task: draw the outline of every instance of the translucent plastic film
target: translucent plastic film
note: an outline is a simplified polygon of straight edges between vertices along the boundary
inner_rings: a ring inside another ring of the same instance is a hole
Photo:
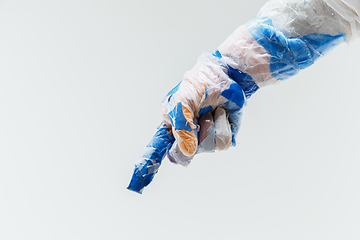
[[[236,145],[236,137],[239,130],[242,112],[247,100],[258,90],[264,86],[285,80],[296,74],[301,70],[313,65],[317,60],[339,44],[356,39],[360,30],[360,0],[271,0],[262,7],[257,17],[236,29],[212,54],[206,53],[202,54],[193,68],[185,74],[183,80],[167,94],[162,104],[163,123],[147,147],[143,157],[137,163],[129,189],[139,192],[151,181],[158,169],[166,153],[171,162],[184,166],[188,166],[197,154],[227,149]]]
[[[238,28],[218,49],[227,65],[243,73],[248,74],[251,79],[260,87],[272,84],[278,81],[284,80],[298,73],[300,70],[312,65],[316,60],[327,53],[334,47],[348,40],[348,36],[353,36],[353,31],[349,22],[345,19],[336,11],[321,0],[271,0],[261,10],[257,18]]]
[[[350,30],[346,33],[350,39],[354,40],[360,36],[360,1],[358,0],[324,0],[326,3],[328,5],[334,10],[345,20],[351,25]]]

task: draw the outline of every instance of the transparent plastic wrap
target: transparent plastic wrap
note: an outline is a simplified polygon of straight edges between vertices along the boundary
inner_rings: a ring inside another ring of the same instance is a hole
[[[166,152],[171,162],[185,166],[189,165],[195,154],[228,149],[231,145],[235,147],[235,139],[238,132],[243,108],[247,100],[261,87],[284,80],[296,74],[301,70],[309,66],[336,46],[344,42],[356,39],[359,32],[359,24],[360,0],[270,0],[260,11],[256,18],[241,26],[225,40],[213,54],[204,53],[198,60],[195,66],[185,74],[184,79],[173,89],[168,93],[163,102],[162,109],[163,123],[146,149],[144,155],[137,164],[130,184],[129,189],[140,193],[144,187],[148,185],[157,171]]]
[[[339,44],[345,42],[352,33],[350,23],[346,20],[337,12],[321,0],[271,0],[261,9],[257,18],[240,27],[219,46],[218,50],[227,64],[234,69],[240,71],[249,75],[248,79],[253,80],[257,86],[262,87],[288,78],[294,75],[303,69],[313,64],[317,59],[325,54]]]
[[[163,122],[147,147],[143,155],[135,166],[134,173],[128,189],[141,193],[144,187],[150,183],[157,171],[166,154],[171,162],[184,166],[188,166],[196,153],[211,152],[229,149],[231,145],[235,146],[235,139],[239,129],[242,110],[246,100],[244,92],[240,85],[230,78],[228,74],[228,69],[221,59],[215,55],[205,53],[202,54],[193,68],[185,74],[184,79],[173,89],[169,92],[163,101],[162,108]]]
[[[347,33],[349,40],[353,40],[357,39],[360,35],[360,1],[358,0],[324,0],[328,6],[329,6],[336,12],[346,21],[350,24],[350,29],[347,29]]]

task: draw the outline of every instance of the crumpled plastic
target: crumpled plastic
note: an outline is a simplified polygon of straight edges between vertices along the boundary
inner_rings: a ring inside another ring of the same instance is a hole
[[[312,65],[321,57],[343,42],[349,42],[357,38],[360,32],[360,0],[271,0],[263,6],[256,18],[241,26],[223,42],[213,54],[205,53],[199,58],[195,66],[185,74],[184,79],[166,95],[162,105],[162,112],[163,120],[156,133],[146,148],[143,155],[136,164],[133,176],[128,188],[139,193],[150,183],[157,172],[165,155],[174,163],[186,166],[190,164],[196,154],[224,150],[236,145],[236,137],[239,130],[243,108],[247,101],[259,88],[285,80]]]

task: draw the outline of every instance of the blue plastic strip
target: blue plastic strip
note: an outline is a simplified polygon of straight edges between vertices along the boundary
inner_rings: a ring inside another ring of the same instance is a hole
[[[259,88],[250,75],[245,73],[240,70],[236,69],[225,63],[229,71],[227,74],[232,79],[237,83],[240,85],[244,92],[247,99],[251,97]],[[223,60],[221,53],[218,50],[213,53],[213,56]]]
[[[274,78],[278,80],[284,80],[296,74],[301,70],[311,65],[320,57],[337,45],[346,41],[346,34],[340,33],[335,36],[324,34],[315,33],[300,37],[291,37],[289,38],[285,37],[283,33],[274,27],[270,18],[266,17],[259,17],[247,23],[247,29],[259,44],[263,46],[266,51],[271,55],[270,66],[271,73]]]
[[[200,116],[205,113],[211,110],[213,107],[214,106],[210,105],[204,108],[201,108],[198,114]]]
[[[188,121],[185,117],[182,108],[182,102],[179,102],[179,103],[175,105],[174,109],[168,113],[168,115],[172,125],[175,129],[176,130],[193,131]]]
[[[335,36],[326,35],[324,34],[313,33],[303,37],[304,41],[308,43],[308,45],[309,45],[313,46],[310,49],[312,56],[314,56],[315,60],[320,57],[324,55],[333,49],[333,48],[347,40],[347,36],[345,34],[341,33]],[[316,51],[312,50],[315,49]]]
[[[168,96],[173,94],[178,91],[179,88],[182,81],[180,81],[177,86],[175,86],[172,90],[171,89],[165,97],[166,98]]]
[[[238,84],[234,82],[230,85],[230,88],[222,92],[222,96],[229,100],[229,101],[225,103],[225,106],[229,114],[228,119],[231,127],[232,133],[232,145],[235,146],[236,144],[236,139],[235,139],[240,128],[241,119],[242,115],[242,109],[245,104],[246,101],[245,96],[242,89],[239,84]]]
[[[231,102],[235,104],[237,108],[241,108],[244,106],[245,100],[242,88],[236,83],[234,82],[230,85],[229,89],[224,90],[221,94],[221,96],[225,97],[227,99]]]
[[[145,151],[143,155],[140,159],[140,162],[135,165],[135,169],[132,178],[128,187],[128,189],[136,192],[141,194],[143,190],[152,180],[154,176],[157,172],[159,168],[166,153],[166,150],[171,147],[175,139],[168,129],[165,125],[161,124],[158,128],[156,132],[150,142],[146,147]]]

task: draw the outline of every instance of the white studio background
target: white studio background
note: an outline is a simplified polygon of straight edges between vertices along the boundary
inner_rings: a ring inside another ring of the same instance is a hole
[[[189,70],[203,51],[212,52],[238,26],[255,17],[259,9],[266,1],[217,1],[191,0],[175,1],[69,0],[57,1],[35,0],[1,0],[0,5],[0,239],[8,240],[119,239],[133,240],[148,239],[244,239],[251,240],[346,239],[360,239],[360,157],[359,64],[360,40],[349,45],[343,44],[313,66],[281,84],[259,90],[248,102],[244,114],[237,147],[225,152],[199,155],[188,168],[173,165],[166,158],[153,182],[139,195],[126,189],[133,172],[133,166],[160,122],[160,103],[167,92],[180,81],[185,71]]]

